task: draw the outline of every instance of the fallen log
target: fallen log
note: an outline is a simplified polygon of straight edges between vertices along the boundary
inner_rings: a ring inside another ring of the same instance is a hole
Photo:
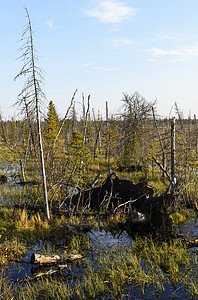
[[[193,237],[181,235],[178,234],[178,238],[175,239],[175,241],[181,241],[186,244],[189,248],[196,247],[198,247],[198,236],[191,236]]]
[[[61,255],[62,254],[43,254],[33,253],[31,257],[31,263],[34,264],[38,264],[42,265],[47,264],[51,264],[65,261],[70,262],[72,262],[78,259],[80,259],[84,258],[84,256],[80,254],[75,254],[69,253],[71,254],[66,253]]]
[[[72,263],[76,260],[84,258],[85,256],[78,254],[67,253],[60,255],[62,254],[43,254],[33,253],[30,260],[30,263],[39,265],[40,266],[33,269],[32,268],[32,272],[34,272],[34,274],[30,276],[26,276],[26,277],[20,280],[18,279],[14,282],[17,283],[22,283],[28,281],[28,282],[36,280],[43,277],[50,276],[56,273],[61,274],[61,270],[62,271],[67,268],[68,264],[68,262]],[[68,272],[68,276],[70,274],[69,270]],[[54,264],[50,266],[48,266],[50,264]]]
[[[65,269],[66,267],[67,269],[67,264],[57,264],[49,267],[47,267],[43,269],[38,273],[36,273],[30,276],[28,276],[20,280],[18,279],[14,282],[16,283],[22,283],[28,281],[28,282],[36,280],[44,276],[49,276],[55,274],[57,272],[59,272]]]

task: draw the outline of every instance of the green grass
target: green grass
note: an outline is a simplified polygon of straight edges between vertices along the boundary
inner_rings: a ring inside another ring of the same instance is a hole
[[[111,299],[124,298],[126,292],[132,295],[137,291],[141,295],[146,297],[148,289],[152,288],[155,293],[163,293],[167,285],[175,285],[185,290],[189,297],[195,298],[198,296],[197,253],[192,253],[181,241],[177,242],[170,241],[166,242],[155,241],[151,237],[141,238],[136,238],[131,247],[123,247],[107,249],[99,248],[93,252],[92,243],[88,235],[78,235],[73,232],[68,235],[68,230],[67,225],[68,219],[62,217],[53,221],[42,220],[39,214],[28,216],[25,210],[16,212],[8,208],[0,209],[0,219],[5,222],[10,223],[14,212],[16,226],[11,228],[5,223],[4,225],[8,232],[4,233],[4,241],[2,241],[0,249],[0,265],[3,266],[9,261],[19,259],[26,253],[27,247],[27,241],[24,245],[21,241],[26,239],[31,241],[30,235],[33,240],[40,238],[44,241],[50,241],[56,244],[60,241],[64,241],[64,247],[65,251],[75,252],[92,250],[93,258],[83,260],[84,267],[81,271],[79,279],[71,280],[67,282],[47,279],[44,278],[38,282],[31,284],[27,283],[23,286],[9,285],[3,277],[0,280],[0,289],[4,299],[70,299],[74,298],[81,299],[109,298]],[[81,220],[74,218],[69,221],[71,225],[79,224]],[[12,232],[15,231],[16,239],[11,240]],[[56,234],[51,236],[49,235],[56,230]],[[64,240],[63,235],[69,238]],[[39,232],[44,234],[40,237]]]
[[[0,210],[0,267],[5,266],[10,261],[21,259],[31,245],[40,240],[45,244],[50,243],[54,252],[61,249],[63,251],[92,253],[93,257],[83,261],[84,268],[80,275],[80,278],[74,279],[67,282],[48,279],[43,279],[32,284],[27,283],[22,286],[13,285],[9,285],[5,278],[0,277],[0,299],[70,299],[75,298],[80,299],[103,298],[114,299],[123,298],[127,291],[132,294],[138,290],[139,295],[146,298],[146,294],[149,288],[163,294],[166,285],[174,285],[185,290],[189,297],[195,298],[198,296],[197,253],[191,253],[187,247],[180,242],[176,243],[171,241],[167,242],[159,242],[154,240],[150,237],[142,238],[137,238],[132,246],[128,248],[124,247],[116,249],[105,249],[100,248],[95,251],[89,234],[79,234],[69,229],[68,224],[70,226],[84,222],[91,225],[96,221],[92,218],[88,219],[78,218],[55,217],[49,221],[44,218],[42,214],[36,213],[31,214],[24,210],[14,210],[13,208],[5,207]],[[19,200],[23,202],[37,199],[42,192],[39,186],[26,186],[19,188],[8,189],[8,185],[2,185],[1,188],[0,196],[8,199],[8,203],[12,203]],[[167,179],[161,179],[157,171],[154,178],[149,173],[148,183],[153,186],[161,193],[165,190],[168,184]],[[100,224],[103,229],[113,228],[116,224],[125,222],[125,215],[118,213],[110,217]],[[133,182],[136,183],[144,179],[144,173],[140,172],[133,173],[122,173],[117,175],[122,179],[129,179]],[[188,210],[180,210],[171,214],[173,222],[177,224],[185,221],[190,215]],[[93,170],[97,173],[107,167],[106,161],[97,162]],[[107,176],[105,172],[101,177],[99,183]],[[111,161],[112,167],[115,161]]]
[[[196,255],[190,256],[187,248],[180,243],[155,243],[151,238],[142,239],[138,238],[135,242],[135,246],[130,248],[122,247],[118,249],[114,248],[103,252],[100,250],[93,260],[87,260],[84,264],[86,267],[84,275],[81,279],[73,280],[66,282],[59,282],[55,280],[44,279],[31,285],[28,282],[26,285],[13,287],[10,291],[9,297],[4,299],[40,299],[99,299],[122,299],[126,293],[133,295],[135,292],[139,291],[137,296],[146,298],[148,288],[152,287],[154,293],[163,293],[165,290],[165,283],[170,285],[174,284],[178,287],[182,287],[189,296],[196,298],[198,294],[198,279],[196,274],[197,266]],[[3,282],[3,279],[0,280],[6,295],[8,288]],[[177,296],[177,289],[174,294]]]

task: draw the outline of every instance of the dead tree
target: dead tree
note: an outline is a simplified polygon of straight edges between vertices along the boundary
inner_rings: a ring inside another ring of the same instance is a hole
[[[99,154],[101,154],[101,140],[100,135],[102,124],[101,119],[100,122],[98,118],[98,121],[96,120],[94,110],[93,111],[94,124],[96,135],[96,137],[94,145],[94,151],[93,156],[95,161],[96,155],[97,144],[98,144]]]
[[[84,123],[83,130],[83,136],[82,140],[83,138],[83,143],[86,144],[86,140],[87,124],[88,117],[90,106],[90,94],[88,97],[87,110],[85,115],[84,109],[85,111],[84,101],[83,99],[83,119]],[[82,98],[84,99],[84,97]]]
[[[26,101],[26,97],[24,97],[24,101],[25,107],[26,117],[27,119],[30,132],[33,146],[35,155],[35,157],[37,157],[36,148],[35,144],[33,131],[31,119],[31,113],[29,112],[28,105]]]
[[[176,182],[175,171],[175,118],[173,118],[171,124],[171,178],[173,183],[172,188],[172,193],[174,193],[174,187]]]
[[[24,107],[24,104],[29,106],[32,112],[36,113],[35,114],[37,125],[38,143],[39,141],[40,158],[42,177],[43,186],[44,204],[46,216],[49,220],[50,218],[47,188],[45,169],[44,157],[42,139],[41,128],[40,111],[40,107],[42,103],[41,99],[45,97],[45,96],[41,88],[41,84],[43,83],[43,71],[35,65],[38,59],[35,55],[35,51],[34,47],[32,26],[29,14],[27,8],[25,8],[26,13],[28,21],[27,28],[23,31],[21,42],[25,42],[20,49],[23,53],[19,58],[25,62],[20,72],[16,75],[15,80],[23,75],[27,77],[24,87],[21,92],[18,96],[18,100],[17,104]],[[24,99],[26,99],[27,103],[24,103]]]
[[[107,137],[106,144],[107,142],[106,149],[106,157],[108,164],[108,173],[110,173],[110,142],[109,127],[109,118],[108,105],[108,101],[106,101],[106,127]]]
[[[69,112],[73,105],[75,96],[77,92],[77,89],[76,89],[72,97],[70,105],[67,110],[65,115],[63,119],[57,134],[54,141],[52,149],[53,148],[55,147],[55,144],[60,134],[67,119]]]
[[[3,122],[2,118],[2,114],[0,110],[0,126],[2,130],[3,138],[6,143],[7,141],[7,135],[6,131],[5,122]]]
[[[194,115],[194,121],[196,132],[196,153],[198,153],[198,127],[197,122],[196,115]]]
[[[130,167],[131,163],[136,164],[139,158],[139,153],[137,153],[137,145],[140,144],[140,140],[143,140],[142,144],[145,145],[146,141],[145,137],[149,135],[147,131],[148,126],[144,126],[149,119],[151,118],[152,114],[152,109],[155,105],[156,101],[149,102],[143,97],[138,93],[136,92],[132,95],[124,94],[123,102],[124,102],[123,109],[124,107],[124,112],[121,114],[123,135],[122,141],[123,147],[123,162],[125,167]]]
[[[162,152],[162,165],[164,170],[166,167],[166,162],[165,164],[166,156],[164,149],[164,144],[162,139],[161,138],[161,137],[157,124],[155,116],[154,108],[152,106],[153,118],[154,124],[156,128],[160,144],[160,145]],[[164,173],[165,174],[163,170],[162,172],[162,177],[164,177]]]

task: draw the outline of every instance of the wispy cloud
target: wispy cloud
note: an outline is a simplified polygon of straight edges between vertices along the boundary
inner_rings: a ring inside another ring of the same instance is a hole
[[[112,42],[114,47],[119,47],[131,45],[135,43],[132,39],[113,39]]]
[[[94,61],[95,62],[85,63],[81,65],[84,67],[88,67],[93,65],[97,63]]]
[[[102,1],[99,6],[93,9],[86,12],[89,16],[95,17],[99,19],[101,22],[106,23],[119,23],[123,21],[125,19],[131,16],[133,16],[135,15],[137,10],[128,6],[127,6],[123,3],[115,1]]]
[[[54,20],[53,19],[49,19],[45,21],[45,25],[50,29],[52,29],[54,26]]]
[[[110,72],[115,71],[118,69],[115,67],[99,67],[95,70],[99,71]]]
[[[184,36],[181,35],[177,33],[173,34],[165,33],[159,33],[161,34],[157,34],[155,37],[147,39],[147,40],[151,42],[162,41],[162,42],[165,41],[170,41],[174,40],[176,43],[176,41],[179,42],[183,42],[184,40]]]
[[[193,59],[198,57],[198,42],[194,45],[180,46],[176,46],[175,48],[167,50],[159,49],[161,48],[156,48],[154,47],[148,50],[148,51],[152,57],[153,58],[148,60],[150,61],[156,61],[160,59],[164,58],[169,61],[175,62],[182,61],[189,61]]]
[[[175,38],[173,35],[163,34],[162,34],[158,36],[158,39],[161,40],[171,40]]]

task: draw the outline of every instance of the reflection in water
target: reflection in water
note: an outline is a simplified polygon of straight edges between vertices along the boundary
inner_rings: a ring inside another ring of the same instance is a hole
[[[185,235],[188,235],[192,237],[194,236],[198,236],[198,216],[197,218],[196,216],[191,218],[184,224],[182,224],[178,225],[176,229],[178,233]]]
[[[92,242],[92,254],[87,258],[92,259],[94,258],[94,250],[99,249],[102,251],[106,249],[118,248],[122,246],[131,247],[132,240],[126,232],[116,233],[112,233],[98,227],[93,229],[90,233],[90,237]],[[32,273],[32,268],[36,267],[31,264],[23,262],[13,263],[10,262],[4,271],[5,276],[9,282],[13,282],[18,279],[20,280],[27,276],[30,276]],[[28,250],[26,256],[24,257],[24,261],[29,262],[32,254],[35,252],[42,253],[51,253],[53,252],[51,243],[46,242],[46,243],[41,240]],[[74,263],[72,267],[76,274],[80,271]]]
[[[131,246],[132,242],[132,240],[130,236],[125,231],[112,233],[110,231],[106,231],[97,227],[98,228],[94,228],[91,232],[91,237],[93,242],[97,247],[100,246],[101,246],[103,250],[106,248],[111,248],[113,247],[118,248],[122,246],[127,246],[125,247]]]

